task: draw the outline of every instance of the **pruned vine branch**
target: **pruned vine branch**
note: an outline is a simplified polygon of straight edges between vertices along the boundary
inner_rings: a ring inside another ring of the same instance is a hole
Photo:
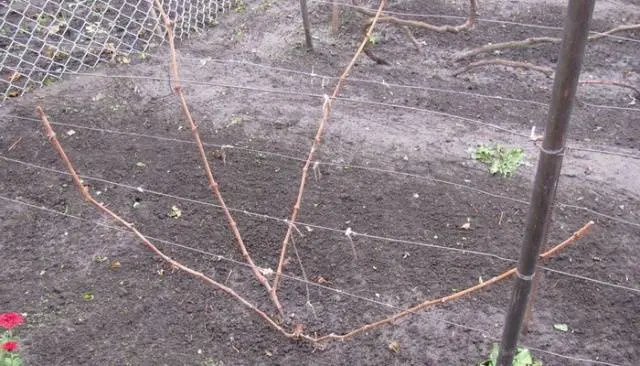
[[[272,327],[288,338],[297,338],[299,335],[294,332],[288,332],[264,312],[251,303],[232,289],[216,281],[200,272],[190,268],[175,260],[167,255],[159,249],[145,236],[135,228],[133,224],[125,220],[115,212],[106,207],[106,205],[97,201],[91,194],[87,186],[85,187],[71,162],[59,141],[42,107],[38,106],[37,112],[43,124],[45,134],[51,144],[60,157],[70,174],[75,185],[80,192],[84,200],[131,231],[135,236],[143,242],[145,246],[174,268],[176,268],[207,283],[217,289],[226,293],[238,301],[244,306],[255,313]]]
[[[378,23],[390,23],[399,26],[405,26],[422,29],[439,33],[452,33],[456,34],[469,29],[474,25],[478,16],[477,9],[477,4],[476,0],[470,0],[470,7],[468,16],[464,23],[456,26],[448,25],[443,25],[439,26],[430,24],[422,21],[402,19],[394,16],[385,15],[378,18]],[[354,10],[362,14],[372,17],[377,13],[365,8],[355,7]]]
[[[379,327],[383,325],[392,323],[397,320],[405,317],[416,312],[435,305],[447,303],[480,290],[504,280],[512,276],[516,273],[517,268],[514,267],[493,278],[450,295],[435,299],[426,301],[386,318],[354,329],[341,335],[331,334],[317,338],[316,342],[331,340],[337,340],[344,341],[366,331]],[[595,222],[590,221],[577,231],[570,237],[539,256],[540,261],[546,260],[565,248],[572,243],[586,234],[586,233]]]
[[[220,191],[219,186],[214,178],[212,169],[207,157],[205,151],[197,126],[192,116],[181,84],[178,67],[172,24],[170,19],[164,10],[160,1],[154,0],[157,7],[167,32],[167,36],[170,50],[170,58],[171,76],[173,83],[175,92],[180,102],[181,108],[191,130],[208,180],[208,184],[223,210],[229,225],[234,235],[243,257],[250,267],[254,275],[257,279],[266,289],[273,303],[276,307],[280,315],[283,316],[283,309],[275,291],[273,291],[269,282],[252,259],[245,245],[237,225],[226,204]]]
[[[480,67],[493,65],[506,66],[506,67],[519,68],[536,71],[543,73],[549,77],[553,77],[555,73],[554,68],[537,65],[527,62],[516,61],[498,58],[494,58],[492,59],[484,59],[477,61],[471,63],[453,72],[451,76],[456,77],[473,69]],[[625,82],[613,80],[599,79],[592,79],[590,80],[583,80],[579,81],[579,84],[586,85],[607,85],[619,87],[634,91],[633,98],[640,98],[640,88]]]
[[[477,4],[476,0],[470,0],[470,7],[468,16],[464,23],[456,26],[450,25],[445,25],[439,26],[421,21],[403,19],[393,16],[379,16],[378,23],[390,23],[399,27],[412,43],[416,49],[419,49],[419,44],[413,35],[411,28],[417,28],[439,33],[451,33],[456,34],[470,29],[475,23],[478,16],[477,9]],[[363,51],[366,55],[378,64],[382,64],[389,65],[389,62],[375,55],[371,48],[371,44],[368,43]],[[355,11],[368,16],[373,17],[376,13],[368,9],[359,7],[355,7]],[[373,20],[371,17],[363,26],[363,30],[367,29]]]
[[[364,332],[393,322],[416,312],[435,305],[447,303],[473,293],[511,277],[516,272],[516,268],[510,269],[497,276],[453,294],[436,299],[426,301],[384,319],[368,324],[359,327],[340,335],[333,333],[321,336],[312,336],[304,333],[301,323],[295,326],[293,331],[289,332],[261,310],[232,289],[193,269],[173,259],[160,250],[130,223],[98,201],[91,195],[89,189],[85,187],[71,162],[57,138],[55,133],[42,108],[38,106],[37,112],[42,121],[45,134],[51,144],[60,157],[72,177],[74,183],[84,200],[131,231],[135,236],[143,242],[145,246],[173,267],[201,280],[217,289],[226,293],[257,315],[273,328],[287,338],[294,339],[302,339],[314,343],[324,342],[334,340],[346,340]],[[590,221],[566,240],[540,255],[540,261],[550,258],[584,235],[594,223]]]
[[[599,79],[594,79],[592,80],[585,80],[578,82],[581,84],[590,85],[588,84],[595,85],[606,85],[615,86],[632,90],[634,91],[634,98],[640,98],[640,89],[630,84],[619,81]]]
[[[301,179],[297,196],[291,215],[288,221],[288,227],[281,248],[280,255],[276,272],[272,287],[273,296],[275,296],[281,277],[288,245],[294,230],[294,222],[296,222],[300,208],[305,187],[309,168],[316,152],[320,144],[324,129],[330,117],[333,102],[339,94],[342,85],[368,42],[378,18],[379,18],[386,4],[386,0],[381,0],[380,4],[367,33],[353,57],[338,80],[331,96],[325,96],[325,100],[322,107],[322,117],[320,120],[318,128],[306,161],[302,169]]]
[[[515,61],[504,59],[497,58],[493,59],[485,59],[473,62],[453,72],[452,75],[454,77],[467,72],[475,68],[490,65],[498,65],[515,68],[519,68],[533,70],[541,72],[548,76],[552,76],[554,74],[554,70],[552,68],[543,66],[536,65],[528,62]]]
[[[498,43],[491,43],[466,51],[454,55],[454,60],[459,61],[484,53],[489,53],[494,51],[506,49],[529,48],[541,44],[560,44],[562,40],[560,38],[552,37],[533,37],[522,40],[511,41]],[[640,29],[640,24],[633,24],[631,25],[621,25],[604,32],[595,34],[588,38],[589,41],[595,41],[616,33],[620,32]]]

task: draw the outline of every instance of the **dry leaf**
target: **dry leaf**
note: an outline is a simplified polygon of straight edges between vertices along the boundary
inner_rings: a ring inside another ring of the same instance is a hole
[[[22,76],[23,75],[18,72],[17,71],[13,73],[8,79],[9,82],[14,82],[19,80]]]
[[[121,267],[121,263],[118,261],[116,260],[112,262],[110,266],[111,269],[117,269]]]
[[[328,280],[320,276],[318,276],[315,278],[315,282],[317,282],[319,284],[328,284],[332,283]]]
[[[399,342],[395,341],[391,341],[393,342],[389,343],[388,348],[391,352],[395,353],[399,353],[400,351],[400,346]]]

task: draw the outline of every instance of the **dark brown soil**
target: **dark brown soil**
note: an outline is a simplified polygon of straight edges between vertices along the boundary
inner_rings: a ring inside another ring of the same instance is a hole
[[[27,365],[393,365],[471,365],[483,359],[500,336],[511,288],[509,281],[463,299],[425,311],[343,342],[320,347],[284,338],[234,300],[154,258],[135,238],[83,202],[35,119],[34,106],[44,106],[66,150],[94,194],[156,242],[165,253],[231,287],[270,314],[275,313],[262,287],[253,279],[209,190],[189,132],[166,80],[165,51],[137,66],[106,66],[97,73],[135,75],[140,78],[69,77],[58,84],[2,105],[0,124],[0,249],[2,253],[0,310],[27,312],[28,325],[19,330]],[[291,247],[280,297],[286,310],[286,326],[302,322],[308,334],[341,333],[425,300],[444,296],[500,273],[514,264],[496,257],[518,258],[537,152],[524,138],[533,124],[542,131],[547,110],[545,106],[440,92],[347,82],[342,97],[401,105],[405,109],[338,100],[318,154],[320,177],[310,176],[301,209],[295,243],[310,281],[322,277],[328,284],[309,284],[309,308],[303,276]],[[329,92],[334,82],[281,71],[213,60],[241,60],[327,75],[338,75],[356,49],[362,17],[346,11],[339,40],[327,37],[329,8],[316,4],[311,7],[317,52],[304,51],[296,6],[273,2],[267,7],[253,2],[246,13],[232,14],[205,36],[182,44],[179,51],[183,78],[212,84],[184,84],[226,202],[232,208],[247,246],[258,266],[275,269],[287,218],[294,201],[302,167],[321,114],[321,95]],[[639,110],[603,109],[586,103],[631,108],[627,91],[608,87],[581,88],[568,143],[575,148],[567,154],[557,200],[565,204],[556,209],[548,243],[559,243],[591,219],[597,223],[587,236],[547,263],[550,268],[606,282],[601,284],[545,270],[538,290],[533,321],[522,341],[545,365],[618,364],[640,364],[640,245]],[[489,67],[455,78],[448,76],[457,66],[444,56],[486,43],[561,32],[482,22],[467,35],[415,33],[425,47],[418,54],[400,31],[389,25],[380,26],[376,53],[393,63],[386,67],[361,58],[351,77],[548,102],[552,80],[532,72]],[[583,75],[638,81],[640,49],[634,41],[604,41],[590,45]],[[512,178],[491,177],[483,166],[469,158],[469,149],[485,141],[525,147],[528,163]],[[487,0],[482,14],[521,22],[562,26],[562,7],[519,5],[507,9]],[[546,45],[533,50],[506,51],[509,57],[552,66],[558,49]],[[392,5],[395,11],[463,15],[458,9],[434,0],[427,5]],[[607,30],[622,10],[604,7],[597,10],[593,29]],[[221,84],[294,92],[279,94],[225,87]],[[437,248],[432,245],[494,254],[494,257]],[[591,152],[583,149],[609,150],[629,157]],[[182,210],[179,218],[168,217],[173,205]],[[481,123],[492,123],[517,134],[492,129]],[[568,324],[570,332],[553,330],[557,323]],[[387,348],[394,340],[401,346],[397,354]],[[414,108],[463,116],[465,120]],[[352,236],[356,259],[346,229],[360,234]],[[234,145],[226,149],[223,163],[220,145]],[[626,14],[631,24],[639,13]],[[459,229],[468,220],[473,230]]]

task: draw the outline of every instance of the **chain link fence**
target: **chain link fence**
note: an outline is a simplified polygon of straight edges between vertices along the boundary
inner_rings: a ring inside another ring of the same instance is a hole
[[[77,72],[83,68],[91,68],[102,62],[114,62],[126,64],[144,59],[144,53],[152,47],[161,44],[164,39],[164,30],[153,0],[0,0],[0,101],[13,97],[17,97],[35,88],[46,86],[58,80],[65,73]],[[175,22],[175,36],[181,39],[215,25],[220,14],[236,5],[240,0],[161,0],[164,9]]]

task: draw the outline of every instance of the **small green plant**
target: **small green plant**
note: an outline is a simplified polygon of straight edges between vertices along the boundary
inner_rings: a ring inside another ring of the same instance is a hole
[[[475,149],[472,154],[472,158],[488,165],[490,174],[499,174],[504,177],[511,176],[523,162],[524,158],[524,150],[518,147],[514,148],[506,148],[498,143],[491,146],[483,144]]]
[[[24,323],[24,318],[21,314],[13,312],[0,314],[0,328],[4,328],[5,330],[0,336],[0,366],[22,366],[22,360],[18,352],[19,347],[20,345],[17,338],[13,333],[13,328]]]
[[[512,366],[542,366],[542,362],[534,359],[530,351],[523,347],[518,347],[515,355],[512,362]],[[477,366],[497,366],[498,364],[499,344],[494,343],[490,352],[488,360],[478,363]]]
[[[237,13],[244,13],[247,9],[247,4],[242,0],[238,1],[237,1],[234,8]]]
[[[371,34],[368,39],[368,42],[372,44],[373,45],[375,45],[377,42],[377,38],[375,34]]]

